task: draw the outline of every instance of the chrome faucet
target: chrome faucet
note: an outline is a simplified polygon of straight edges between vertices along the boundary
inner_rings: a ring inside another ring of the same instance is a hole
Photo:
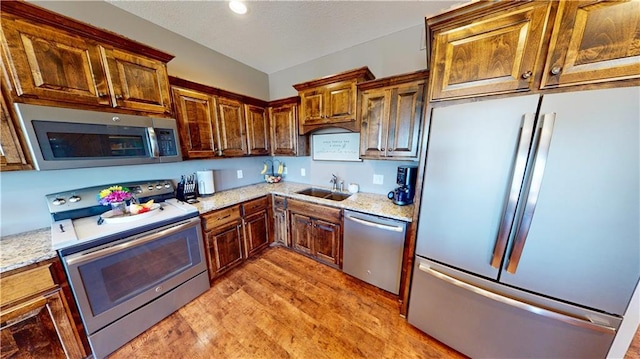
[[[334,174],[332,174],[332,180],[331,178],[330,183],[332,183],[332,191],[336,191],[337,189],[338,183],[338,179],[336,175]]]

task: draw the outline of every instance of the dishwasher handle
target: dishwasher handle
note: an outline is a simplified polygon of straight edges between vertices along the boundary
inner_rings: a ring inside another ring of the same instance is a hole
[[[350,214],[346,214],[345,217],[346,218],[355,222],[366,226],[373,227],[385,230],[396,232],[403,232],[405,227],[388,225],[370,221],[356,217]]]

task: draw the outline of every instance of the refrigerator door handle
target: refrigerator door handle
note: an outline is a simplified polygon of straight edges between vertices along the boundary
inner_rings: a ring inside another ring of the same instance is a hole
[[[491,266],[495,268],[500,268],[505,252],[506,247],[509,237],[510,230],[516,213],[517,204],[523,178],[524,177],[529,149],[532,140],[535,118],[535,114],[527,112],[524,116],[520,130],[518,144],[512,177],[506,205],[501,219],[497,238],[491,260]]]
[[[507,272],[514,274],[517,269],[531,224],[535,210],[542,182],[549,151],[556,115],[555,113],[548,113],[543,115],[542,123],[537,147],[532,167],[531,179],[523,213],[518,226],[506,269]]]
[[[461,288],[470,291],[487,298],[517,308],[552,319],[561,321],[568,324],[579,327],[608,334],[616,334],[616,328],[596,323],[589,320],[572,316],[536,306],[486,290],[473,285],[436,270],[423,263],[419,263],[418,269],[434,277]]]

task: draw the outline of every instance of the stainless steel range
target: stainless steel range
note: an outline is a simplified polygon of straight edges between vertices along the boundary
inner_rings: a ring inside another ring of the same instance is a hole
[[[168,179],[130,183],[117,183],[130,189],[141,203],[154,199],[156,204],[151,211],[137,215],[108,217],[110,208],[99,204],[97,196],[99,191],[112,185],[106,185],[46,195],[53,221],[51,230],[53,247],[58,251],[63,263],[86,330],[93,353],[96,358],[103,358],[207,290],[209,285],[199,214],[196,208],[174,198],[174,186]]]

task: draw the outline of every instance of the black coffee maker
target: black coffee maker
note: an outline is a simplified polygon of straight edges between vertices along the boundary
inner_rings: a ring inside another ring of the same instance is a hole
[[[418,167],[416,166],[399,166],[397,170],[396,184],[400,186],[388,193],[388,198],[393,200],[396,205],[407,205],[413,203],[413,198],[414,198]]]

